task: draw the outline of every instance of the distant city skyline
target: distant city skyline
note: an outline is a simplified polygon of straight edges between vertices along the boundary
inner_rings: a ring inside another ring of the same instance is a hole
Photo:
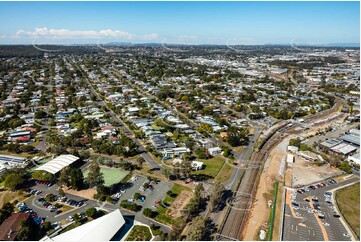
[[[87,44],[115,42],[148,43],[201,44],[236,45],[251,45],[268,44],[319,45],[333,43],[359,43],[360,33],[360,2],[354,2],[0,2],[0,21],[4,24],[0,25],[0,44]]]

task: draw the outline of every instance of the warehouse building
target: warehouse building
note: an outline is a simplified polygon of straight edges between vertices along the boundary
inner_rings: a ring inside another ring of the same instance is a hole
[[[67,154],[68,155],[61,155],[56,158],[37,168],[34,170],[39,170],[48,172],[54,175],[56,174],[64,168],[71,165],[80,159],[79,158],[79,157]]]
[[[114,237],[118,234],[120,230],[122,230],[126,222],[119,209],[118,209],[110,213],[92,221],[61,234],[51,238],[47,236],[39,241],[111,241],[113,237]]]

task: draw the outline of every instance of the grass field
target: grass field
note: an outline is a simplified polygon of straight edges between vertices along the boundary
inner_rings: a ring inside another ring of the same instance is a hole
[[[227,181],[231,176],[234,170],[234,167],[230,165],[226,164],[224,164],[224,165],[221,169],[216,177],[216,180],[222,183]],[[231,162],[230,160],[229,162]]]
[[[219,155],[207,160],[197,159],[197,161],[203,162],[205,167],[203,170],[194,171],[192,174],[202,174],[210,176],[214,178],[215,178],[219,171],[225,161],[225,158],[221,155]]]
[[[104,184],[105,186],[109,186],[113,184],[117,183],[123,179],[129,172],[128,171],[124,171],[117,169],[101,167],[100,169],[104,179]],[[84,177],[86,178],[89,172],[89,171],[87,168],[84,173]]]
[[[337,204],[342,214],[349,224],[358,237],[359,239],[360,237],[360,187],[360,183],[347,187],[336,192],[336,198]]]

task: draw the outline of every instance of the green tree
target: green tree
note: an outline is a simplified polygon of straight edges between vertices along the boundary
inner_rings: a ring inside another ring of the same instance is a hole
[[[37,119],[41,119],[46,117],[47,115],[47,113],[45,111],[41,110],[37,111],[35,114],[35,118]]]
[[[93,207],[89,208],[88,208],[85,213],[87,217],[93,217],[95,214],[97,210]]]
[[[189,241],[200,241],[204,240],[205,235],[206,231],[206,220],[203,218],[199,216],[200,217],[196,217],[192,222],[191,230],[187,235],[186,240]]]
[[[11,216],[11,215],[14,211],[14,205],[11,203],[8,202],[3,205],[3,206],[0,210],[0,223],[3,223],[5,219],[6,219]]]
[[[90,187],[98,186],[104,184],[103,174],[101,173],[99,165],[95,162],[93,162],[91,166],[90,164],[89,171],[87,178],[87,181]]]
[[[12,174],[7,175],[4,182],[4,186],[10,189],[11,190],[15,190],[19,188],[24,182],[24,180],[23,176],[20,175],[15,173],[10,173]]]
[[[54,178],[53,174],[50,173],[45,171],[39,170],[32,172],[32,178],[44,181],[50,182],[54,180]]]
[[[63,189],[61,188],[58,189],[59,196],[63,196],[61,197],[65,196],[65,193]]]
[[[149,208],[145,208],[143,211],[143,215],[146,217],[148,217],[152,218],[153,216],[153,211]]]
[[[60,171],[59,179],[59,183],[63,185],[70,186],[71,184],[71,179],[70,174],[71,168],[68,166],[64,168]]]
[[[222,194],[225,189],[222,183],[221,183],[217,181],[214,186],[210,197],[210,201],[211,211],[218,205],[221,200]]]
[[[71,169],[70,174],[71,182],[70,186],[78,190],[79,189],[83,188],[84,184],[84,179],[82,171],[79,169]]]

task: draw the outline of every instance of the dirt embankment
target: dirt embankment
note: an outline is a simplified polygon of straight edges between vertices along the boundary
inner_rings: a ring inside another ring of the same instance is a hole
[[[193,196],[193,194],[191,191],[183,190],[172,204],[169,210],[168,211],[168,215],[172,216],[173,218],[177,218],[181,216],[182,216],[182,211],[188,204]]]
[[[270,155],[265,164],[264,170],[261,175],[250,217],[246,226],[245,231],[245,235],[244,240],[253,240],[258,239],[258,233],[260,229],[267,226],[270,213],[270,208],[268,204],[268,200],[272,200],[273,196],[272,192],[274,189],[274,185],[277,179],[279,181],[284,181],[284,172],[286,164],[285,158],[287,154],[287,147],[289,143],[289,138],[284,140],[271,151]]]

